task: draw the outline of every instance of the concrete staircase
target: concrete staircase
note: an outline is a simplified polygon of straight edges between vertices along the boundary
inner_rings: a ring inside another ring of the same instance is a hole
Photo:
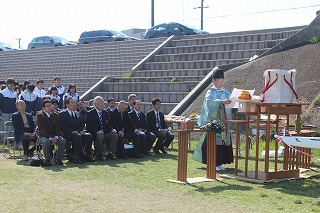
[[[163,103],[162,112],[169,113],[215,66],[220,65],[231,64],[249,61],[250,57],[261,54],[298,32],[304,26],[298,27],[242,32],[238,32],[197,36],[174,37],[170,42],[154,55],[149,58],[143,65],[131,75],[127,77],[119,76],[114,76],[112,82],[105,82],[99,91],[92,92],[91,97],[101,95],[105,98],[109,98],[113,97],[117,100],[127,100],[127,96],[132,93],[135,93],[141,101],[145,102],[144,111],[151,109],[151,100],[156,97],[161,98]]]
[[[28,50],[23,50],[8,52],[0,52],[0,64],[1,80],[5,80],[9,77],[13,77],[22,84],[26,79],[33,83],[38,79],[43,79],[45,82],[45,89],[53,84],[53,78],[57,76],[62,78],[62,84],[67,88],[70,83],[75,83],[77,87],[77,92],[81,95],[88,90],[101,79],[106,76],[122,76],[126,73],[130,72],[131,68],[145,57],[163,42],[167,38],[158,38],[160,39],[148,40],[109,42],[94,44],[59,47],[53,47]]]

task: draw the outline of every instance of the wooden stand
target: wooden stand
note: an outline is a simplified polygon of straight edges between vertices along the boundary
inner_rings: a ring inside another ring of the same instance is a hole
[[[213,131],[209,131],[200,129],[195,129],[191,130],[186,129],[182,130],[173,130],[178,133],[178,161],[177,180],[166,180],[169,182],[184,184],[189,184],[201,182],[215,181],[216,177],[216,160],[215,156],[216,150],[216,135]],[[206,177],[187,178],[187,166],[188,146],[189,136],[191,132],[207,132],[207,172]]]
[[[236,125],[236,145],[235,168],[234,178],[254,182],[266,182],[274,180],[293,178],[299,177],[299,170],[298,168],[302,166],[306,168],[310,168],[310,161],[309,157],[303,157],[298,153],[291,149],[286,145],[284,145],[285,149],[284,152],[283,165],[282,169],[279,169],[278,160],[278,142],[275,145],[274,171],[270,171],[269,167],[270,163],[270,158],[269,154],[270,146],[270,138],[271,132],[270,127],[272,123],[275,123],[275,128],[277,135],[279,128],[279,116],[281,115],[286,116],[287,123],[286,124],[286,129],[289,129],[289,120],[290,115],[297,115],[297,122],[300,123],[301,107],[306,104],[294,103],[281,103],[277,104],[269,103],[253,103],[255,108],[249,112],[246,112],[246,120],[240,121],[231,120],[228,122],[234,122]],[[248,132],[250,120],[249,121],[250,116],[256,116],[256,126],[257,130],[256,139],[255,167],[254,171],[248,171],[248,155],[249,145],[248,140],[249,136],[249,132]],[[240,173],[238,171],[239,160],[238,153],[238,148],[240,145],[239,136],[240,138],[239,125],[244,124],[246,127],[246,144],[244,172]],[[266,137],[264,168],[263,173],[259,171],[259,165],[258,167],[260,153],[259,148],[259,136],[260,128],[262,123],[265,123]],[[267,120],[260,120],[260,114],[267,114]],[[270,118],[271,114],[276,115],[276,120],[272,121]],[[223,175],[226,177],[229,175]]]

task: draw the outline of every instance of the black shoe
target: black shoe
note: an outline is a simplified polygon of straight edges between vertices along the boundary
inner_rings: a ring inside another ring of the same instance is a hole
[[[145,152],[144,155],[148,156],[152,156],[155,155],[149,152]]]
[[[56,165],[64,165],[64,164],[60,159],[56,159],[55,162]]]
[[[106,159],[113,160],[115,159],[115,156],[111,153],[110,153],[106,155]]]
[[[85,156],[84,160],[85,158],[85,162],[95,162],[95,160],[90,156]]]
[[[156,154],[160,154],[159,149],[157,148],[153,148],[154,153]]]
[[[165,154],[167,154],[167,152],[164,147],[160,149],[161,152]]]
[[[139,159],[142,158],[142,155],[140,154],[135,154],[134,153],[133,158]]]
[[[99,161],[103,161],[104,159],[102,154],[98,154],[96,160]]]
[[[83,161],[79,159],[75,159],[73,162],[73,163],[78,164],[84,164],[84,162]]]
[[[126,160],[130,158],[126,156],[128,155],[120,155],[119,158],[122,159]]]
[[[29,150],[29,156],[34,156],[35,147],[34,147],[30,149]]]
[[[51,161],[43,161],[42,166],[52,166],[52,165]]]

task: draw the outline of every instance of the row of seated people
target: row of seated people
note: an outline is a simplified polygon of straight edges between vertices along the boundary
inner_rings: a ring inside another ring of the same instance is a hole
[[[144,155],[152,155],[151,151],[152,147],[155,154],[166,153],[166,148],[170,145],[174,138],[168,129],[164,119],[164,114],[160,111],[161,105],[161,101],[158,97],[152,100],[153,109],[146,114],[140,111],[142,102],[138,100],[134,100],[132,104],[134,110],[128,111],[126,101],[120,101],[116,108],[112,109],[104,107],[104,101],[102,97],[98,96],[93,99],[93,107],[88,109],[83,101],[76,102],[72,97],[66,98],[65,103],[66,109],[58,113],[53,111],[51,99],[44,99],[42,103],[42,110],[36,115],[37,131],[35,123],[31,114],[26,112],[26,103],[22,100],[18,100],[16,104],[18,111],[12,115],[12,120],[14,128],[15,140],[22,142],[24,153],[23,159],[27,160],[35,150],[35,146],[29,149],[31,141],[36,141],[38,137],[42,147],[45,160],[45,165],[51,166],[53,157],[51,153],[52,145],[56,145],[57,149],[55,152],[54,163],[59,165],[63,165],[62,158],[67,147],[68,153],[68,159],[78,164],[82,164],[86,161],[90,161],[120,158],[124,159],[128,159],[124,144],[125,140],[132,141],[133,145],[132,155],[129,157],[140,158]],[[156,145],[152,146],[157,139]],[[94,147],[94,154],[91,148]]]

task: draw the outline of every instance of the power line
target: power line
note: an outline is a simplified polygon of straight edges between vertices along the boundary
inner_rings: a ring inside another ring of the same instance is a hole
[[[319,6],[320,6],[320,5],[314,5],[310,6],[298,7],[293,8],[279,9],[271,10],[261,11],[249,13],[238,14],[234,14],[218,16],[211,17],[207,17],[207,19],[210,18],[218,18],[225,17],[236,16],[249,15],[265,13],[276,12],[291,10],[303,9],[308,8]]]
[[[248,13],[244,13],[223,15],[218,16],[206,17],[206,19],[210,19],[221,18],[237,16],[251,15],[265,13],[276,12],[292,10],[302,9],[315,7],[320,6],[320,5],[312,5],[310,6],[296,7],[292,8],[278,9],[272,10],[260,11]],[[189,21],[198,20],[198,18],[194,18],[196,19],[188,19],[184,21]]]

